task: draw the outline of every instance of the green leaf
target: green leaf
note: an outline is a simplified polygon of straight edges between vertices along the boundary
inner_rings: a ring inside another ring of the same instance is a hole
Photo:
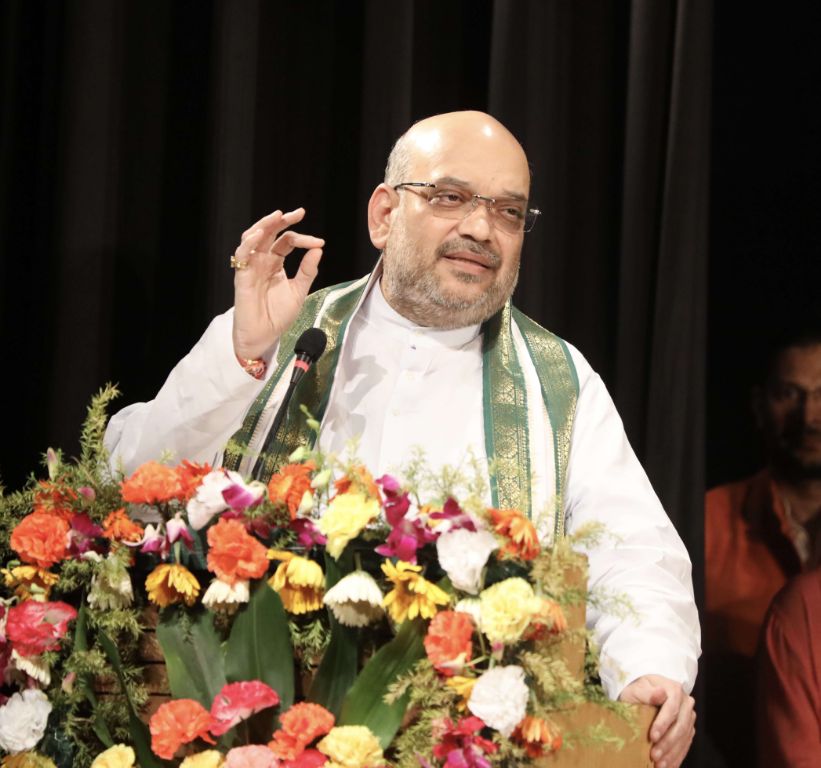
[[[92,724],[92,729],[102,744],[107,747],[114,746],[114,741],[106,723],[99,713],[97,698],[88,675],[84,674],[79,677],[79,686],[92,708],[93,715]],[[88,650],[87,629],[87,609],[84,601],[80,607],[75,623],[74,644],[74,650],[84,652]]]
[[[156,632],[165,659],[171,693],[174,698],[189,698],[197,701],[209,710],[216,695],[226,683],[225,668],[221,643],[214,628],[211,614],[205,611],[189,612],[182,618],[178,608],[162,611]]]
[[[424,654],[423,638],[425,630],[425,622],[419,618],[413,621],[405,621],[394,639],[381,648],[367,663],[344,700],[338,721],[338,725],[365,725],[377,736],[383,748],[387,748],[400,726],[407,707],[407,694],[389,706],[383,699],[390,685],[401,675],[408,671]]]
[[[343,626],[334,617],[329,610],[331,638],[310,688],[308,699],[323,706],[338,717],[343,699],[353,684],[357,674],[358,660],[358,631],[354,628]],[[334,560],[325,552],[325,562],[326,590],[333,586],[347,573],[353,569],[353,557],[349,548],[344,551],[338,562]]]
[[[138,764],[143,768],[162,768],[169,764],[158,759],[151,750],[151,738],[149,728],[140,718],[128,691],[120,657],[117,647],[105,633],[99,631],[98,640],[116,673],[127,702],[129,713],[129,731],[134,747]]]
[[[280,698],[280,712],[290,708],[294,698],[294,665],[287,616],[279,595],[263,580],[256,585],[248,605],[237,614],[227,643],[225,668],[227,679],[232,682],[259,680],[276,690]]]

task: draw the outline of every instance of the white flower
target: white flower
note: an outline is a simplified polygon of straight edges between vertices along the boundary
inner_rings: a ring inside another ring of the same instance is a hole
[[[34,748],[44,735],[52,706],[45,694],[40,689],[28,689],[20,693],[14,694],[4,706],[0,707],[0,747],[9,753],[13,754]]]
[[[214,578],[202,598],[203,605],[213,611],[229,611],[235,609],[238,605],[248,602],[250,597],[249,580],[238,580],[232,585],[217,578]]]
[[[361,627],[380,619],[384,611],[382,606],[383,595],[372,575],[358,569],[344,577],[325,593],[324,602],[330,609],[338,621],[345,626]]]
[[[98,565],[92,578],[91,585],[87,599],[91,606],[99,610],[107,610],[122,609],[131,606],[133,599],[133,589],[131,579],[124,561],[114,553],[110,553],[105,560],[97,560]]]
[[[457,602],[453,609],[454,611],[466,613],[471,616],[476,627],[481,631],[482,626],[481,621],[481,601],[477,598],[463,598]]]
[[[525,716],[529,694],[523,669],[515,664],[510,666],[494,667],[486,672],[476,681],[467,704],[469,710],[487,725],[497,730],[507,738]]]
[[[23,656],[13,649],[10,658],[10,666],[24,673],[39,682],[42,686],[47,687],[51,681],[51,674],[49,665],[43,659],[41,655],[29,656]]]
[[[196,491],[195,496],[190,499],[186,507],[189,523],[194,530],[199,530],[205,527],[215,515],[230,508],[223,496],[223,490],[237,483],[242,484],[242,477],[237,473],[232,471],[216,470],[205,476]]]
[[[477,594],[481,586],[483,570],[492,551],[498,547],[498,542],[495,536],[488,531],[482,530],[474,532],[461,528],[443,534],[438,538],[436,544],[439,563],[445,571],[454,587],[471,594]]]

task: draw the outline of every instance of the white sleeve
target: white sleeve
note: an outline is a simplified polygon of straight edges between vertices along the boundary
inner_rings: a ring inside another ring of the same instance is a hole
[[[105,445],[110,455],[112,468],[129,474],[141,464],[169,453],[174,461],[217,462],[227,441],[239,427],[248,408],[266,383],[255,379],[242,369],[234,355],[232,337],[233,309],[215,318],[195,346],[174,368],[154,400],[146,403],[135,403],[121,410],[110,419],[105,436]],[[267,375],[271,375],[276,348],[264,356],[269,363]]]
[[[644,674],[659,674],[681,683],[689,693],[694,685],[700,651],[700,628],[693,592],[690,558],[679,536],[662,507],[628,441],[621,420],[603,382],[577,350],[570,348],[579,377],[580,391],[572,433],[565,501],[568,531],[573,531],[590,520],[603,522],[609,535],[595,548],[588,551],[591,589],[627,597],[637,613],[637,619],[623,618],[588,606],[587,621],[601,650],[601,678],[608,695],[615,700],[626,685]]]

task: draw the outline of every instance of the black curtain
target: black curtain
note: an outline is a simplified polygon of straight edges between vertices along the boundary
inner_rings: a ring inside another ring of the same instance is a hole
[[[534,174],[532,199],[546,214],[526,240],[517,302],[523,310],[582,349],[612,391],[633,444],[692,555],[698,585],[701,574],[706,288],[712,34],[712,0],[644,0],[575,3],[552,0],[277,2],[272,0],[6,1],[1,6],[0,226],[2,339],[8,388],[0,475],[9,486],[19,485],[49,444],[73,451],[88,397],[108,380],[120,383],[124,403],[151,398],[172,366],[194,343],[212,315],[231,305],[232,278],[227,262],[242,230],[268,210],[304,205],[309,212],[302,229],[327,238],[318,287],[358,276],[371,268],[376,256],[366,234],[365,205],[394,139],[415,120],[436,112],[469,108],[488,110],[512,129],[528,151]]]

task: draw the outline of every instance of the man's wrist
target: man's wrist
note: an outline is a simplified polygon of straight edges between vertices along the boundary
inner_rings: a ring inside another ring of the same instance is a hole
[[[236,358],[243,370],[257,380],[262,380],[266,374],[267,368],[267,364],[265,360],[261,358],[246,358],[236,354]]]

